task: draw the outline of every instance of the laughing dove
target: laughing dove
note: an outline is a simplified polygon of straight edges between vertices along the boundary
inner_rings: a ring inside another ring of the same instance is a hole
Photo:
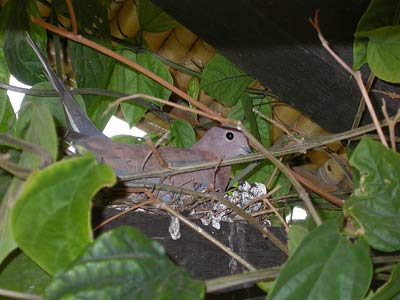
[[[145,161],[151,151],[149,146],[141,144],[129,145],[115,142],[105,136],[101,131],[97,129],[88,117],[77,104],[71,94],[62,81],[55,73],[29,36],[27,35],[28,41],[36,53],[46,72],[46,76],[60,96],[70,128],[80,134],[71,134],[70,139],[79,150],[80,146],[93,153],[98,161],[110,165],[118,176],[137,172],[162,170],[163,168],[153,154]],[[182,166],[202,162],[234,157],[243,154],[248,154],[250,150],[246,137],[240,131],[226,127],[214,127],[207,132],[192,148],[186,149],[171,147],[159,147],[158,152],[166,163],[171,166]],[[147,178],[147,182],[168,184],[184,188],[201,191],[209,187],[221,192],[225,191],[230,178],[231,168],[227,167],[214,168],[175,175],[164,179],[156,178]]]

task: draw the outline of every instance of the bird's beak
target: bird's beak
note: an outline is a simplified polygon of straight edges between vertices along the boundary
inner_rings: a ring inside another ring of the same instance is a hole
[[[251,154],[252,152],[249,146],[241,146],[242,151],[243,149],[244,154]]]

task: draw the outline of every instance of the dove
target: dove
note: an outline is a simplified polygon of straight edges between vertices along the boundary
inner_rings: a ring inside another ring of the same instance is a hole
[[[64,109],[68,125],[73,131],[65,136],[66,140],[72,142],[78,151],[82,148],[92,153],[99,162],[107,164],[112,167],[118,177],[137,172],[162,170],[163,168],[152,152],[149,146],[144,144],[124,144],[113,141],[104,135],[92,122],[86,114],[80,107],[62,81],[56,74],[35,44],[27,33],[27,39],[43,66],[47,78],[59,95]],[[157,150],[168,166],[183,166],[202,162],[218,160],[251,153],[246,136],[238,130],[229,127],[219,126],[208,130],[202,138],[190,148],[186,149],[167,146],[158,147]],[[201,191],[208,189],[224,192],[229,182],[231,171],[230,166],[225,166],[217,169],[213,168],[179,174],[164,178],[146,178],[145,182],[168,184],[178,187]],[[164,192],[162,200],[167,202],[174,196]]]

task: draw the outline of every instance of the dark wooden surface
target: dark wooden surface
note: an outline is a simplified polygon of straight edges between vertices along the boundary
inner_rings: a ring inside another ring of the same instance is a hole
[[[308,19],[314,15],[316,9],[320,7],[320,27],[333,48],[352,66],[352,53],[353,35],[360,17],[367,7],[370,0],[327,0],[323,1],[313,0],[217,0],[194,0],[152,0],[158,5],[184,25],[209,43],[250,75],[259,80],[287,103],[295,107],[323,127],[333,132],[343,131],[351,127],[360,99],[360,93],[354,81],[329,55],[322,47]],[[395,86],[379,82],[374,87],[396,90]],[[381,95],[374,95],[376,106],[380,112]],[[389,111],[394,112],[396,103],[389,101]],[[368,70],[364,69],[364,78],[368,77]],[[368,117],[364,122],[369,122]]]
[[[240,272],[244,270],[240,264],[236,264],[228,255],[214,245],[185,225],[181,223],[181,230],[182,238],[173,241],[169,234],[168,229],[170,222],[170,217],[167,215],[156,215],[147,213],[133,212],[121,217],[103,227],[97,234],[109,229],[124,225],[133,226],[140,230],[148,236],[158,241],[165,247],[170,258],[178,265],[184,268],[193,276],[200,279],[208,279]],[[221,229],[217,230],[209,226],[203,226],[199,220],[193,221],[221,242],[230,247],[237,253],[256,267],[266,267],[279,266],[286,260],[286,256],[268,240],[264,239],[260,233],[250,225],[240,222],[233,223],[221,222]],[[93,214],[93,222],[95,225],[120,211],[109,208],[96,209]],[[285,230],[278,228],[270,229],[280,238],[285,242]]]
[[[96,235],[119,226],[133,226],[163,245],[171,259],[178,265],[190,273],[196,279],[209,279],[242,272],[243,268],[240,264],[236,263],[224,252],[185,225],[181,224],[181,238],[173,241],[168,232],[170,217],[166,215],[156,215],[147,213],[131,212],[119,218],[96,231]],[[199,225],[207,232],[211,234],[222,243],[230,247],[238,254],[257,268],[278,266],[286,262],[287,256],[283,253],[251,226],[245,223],[232,223],[222,222],[220,231],[208,226],[203,226],[199,220],[194,222]],[[245,299],[265,299],[265,294],[254,285],[243,287],[237,287],[233,290],[206,296],[208,300]],[[109,208],[98,208],[93,211],[93,224],[95,225],[120,211]],[[286,238],[285,230],[278,228],[270,228],[284,242]]]

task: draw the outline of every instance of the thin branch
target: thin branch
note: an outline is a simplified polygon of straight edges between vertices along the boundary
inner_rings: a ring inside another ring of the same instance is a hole
[[[40,300],[43,298],[39,295],[23,293],[15,291],[3,289],[0,289],[0,295],[9,298],[17,299],[32,300]]]
[[[75,36],[76,35],[78,34],[78,30],[76,18],[73,6],[71,0],[66,0],[66,2],[70,17],[71,20],[72,32]]]
[[[127,97],[122,97],[110,103],[108,107],[103,114],[107,114],[110,110],[116,106],[125,101],[132,100],[140,98],[140,99],[143,98],[151,100],[170,106],[180,109],[180,110],[190,112],[194,114],[198,114],[208,118],[212,119],[221,123],[230,123],[230,121],[222,117],[218,116],[211,115],[211,117],[209,114],[202,111],[185,106],[169,101],[145,94],[133,94],[135,95],[125,96]]]
[[[154,146],[155,146],[155,148],[159,147],[160,144],[169,136],[170,132],[171,131],[166,131],[168,132],[164,133],[162,137],[158,140]],[[141,170],[145,170],[144,169],[146,163],[153,153],[154,152],[150,151],[149,152],[145,157],[141,166]]]
[[[164,79],[140,65],[113,51],[80,35],[76,35],[61,28],[55,26],[46,22],[41,19],[35,17],[31,17],[32,22],[54,33],[62,36],[66,38],[94,49],[99,52],[115,59],[122,63],[127,65],[155,81],[188,102],[197,107],[205,113],[209,115],[214,117],[219,118],[218,114],[211,109],[207,106],[200,102],[194,99],[187,94]]]
[[[291,171],[291,172],[295,178],[307,188],[314,192],[318,194],[330,202],[340,207],[343,207],[345,202],[344,201],[344,200],[338,198],[326,192],[308,180],[292,170]]]
[[[12,162],[8,154],[3,154],[5,155],[0,155],[0,168],[1,168],[13,175],[22,179],[26,179],[30,174],[33,171],[30,169],[24,168],[17,164]]]
[[[259,111],[257,109],[253,108],[253,112],[255,113],[278,128],[288,135],[289,136],[293,136],[293,133],[288,130],[285,126],[273,119],[263,114]]]
[[[115,220],[128,213],[144,206],[153,204],[154,202],[153,200],[149,200],[142,203],[140,203],[129,208],[110,217],[99,224],[93,228],[93,231],[96,231],[107,224]]]
[[[278,168],[275,166],[272,173],[271,174],[266,184],[267,189],[271,187],[270,186],[272,183],[278,171]],[[283,156],[279,158],[279,161],[282,162],[283,158]]]
[[[269,200],[266,196],[263,201],[269,206],[280,221],[285,228],[287,233],[288,229],[289,231],[289,227],[278,211],[274,206]]]
[[[341,57],[336,54],[330,47],[328,41],[324,37],[319,27],[319,19],[318,21],[319,14],[319,10],[316,11],[313,21],[310,17],[310,22],[314,28],[317,32],[322,45],[337,62],[348,72],[354,77],[361,92],[376,128],[378,134],[380,138],[381,142],[384,146],[388,147],[388,145],[381,128],[375,111],[373,107],[372,102],[370,98],[363,82],[361,73],[358,71],[354,72],[344,61]]]
[[[354,118],[353,123],[351,128],[353,129],[359,127],[361,120],[365,110],[365,101],[363,97],[364,96],[361,96],[356,114]],[[374,74],[371,72],[368,77],[367,82],[365,86],[369,94],[373,83],[375,79],[375,74]]]
[[[382,111],[385,118],[388,124],[389,134],[390,136],[391,148],[394,150],[392,151],[396,151],[396,144],[395,127],[398,122],[399,122],[400,118],[400,110],[399,108],[395,116],[391,119],[388,114],[385,100],[383,98],[382,100]]]
[[[146,138],[144,138],[147,145],[151,150],[151,153],[155,156],[161,167],[166,168],[168,168],[168,164],[166,162],[162,157],[156,147],[151,140],[151,138],[147,136],[144,137]]]
[[[281,162],[270,152],[256,139],[243,126],[239,125],[240,129],[246,136],[249,140],[250,144],[256,147],[257,150],[263,154],[265,158],[272,162],[287,178],[292,184],[295,189],[298,193],[300,199],[302,199],[309,212],[313,218],[317,225],[321,225],[322,221],[317,212],[307,192],[291,173],[287,167]]]
[[[40,166],[42,168],[49,165],[53,162],[53,158],[47,150],[43,148],[38,145],[31,143],[25,141],[7,134],[2,133],[1,135],[0,133],[0,144],[8,145],[22,150],[25,151],[35,154],[41,158],[42,162]]]
[[[234,252],[228,247],[224,245],[216,239],[211,235],[206,232],[200,227],[178,213],[165,203],[156,198],[150,191],[145,189],[144,191],[147,196],[156,203],[158,207],[164,210],[170,214],[170,215],[174,216],[205,238],[237,261],[249,270],[254,271],[257,269],[249,263]]]
[[[387,96],[394,100],[400,100],[400,94],[394,93],[395,92],[390,92],[379,90],[373,89],[372,92],[377,93],[379,93]]]
[[[244,273],[220,277],[214,279],[210,279],[205,281],[206,288],[206,292],[209,293],[217,292],[223,290],[233,288],[239,286],[241,287],[245,284],[255,283],[261,281],[265,281],[275,279],[278,275],[281,267],[273,267],[275,268],[259,269],[254,271],[248,272],[244,272]]]

